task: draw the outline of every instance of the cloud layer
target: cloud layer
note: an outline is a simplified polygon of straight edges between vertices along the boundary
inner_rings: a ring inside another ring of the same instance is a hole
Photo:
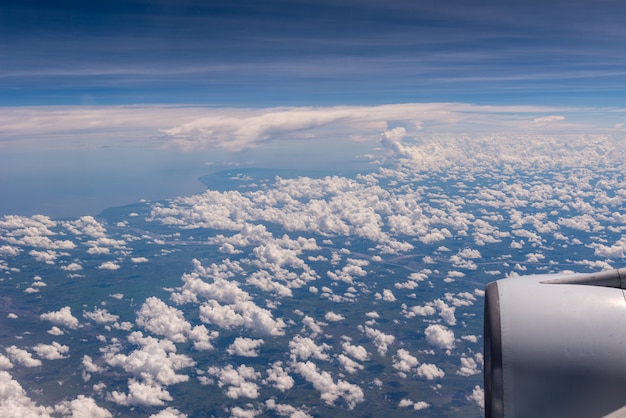
[[[344,141],[375,142],[383,135],[383,143],[388,145],[397,144],[402,137],[427,139],[434,136],[505,137],[542,135],[571,135],[593,132],[597,134],[624,134],[624,129],[616,126],[625,119],[622,109],[586,109],[570,107],[515,106],[509,105],[491,106],[462,103],[409,103],[369,106],[291,107],[267,108],[223,108],[159,106],[46,107],[6,108],[0,118],[0,131],[3,137],[1,146],[11,150],[36,140],[39,147],[54,148],[75,148],[88,134],[95,146],[101,145],[100,137],[107,135],[108,146],[116,144],[108,134],[112,129],[126,138],[118,146],[124,145],[130,140],[158,145],[166,144],[188,150],[216,147],[231,151],[239,151],[259,147],[268,142],[277,140],[310,141],[334,138]]]

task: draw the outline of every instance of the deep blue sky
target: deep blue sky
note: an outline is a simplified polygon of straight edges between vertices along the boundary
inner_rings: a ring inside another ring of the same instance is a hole
[[[626,2],[620,0],[522,1],[492,0],[471,1],[465,0],[370,1],[364,0],[260,0],[204,1],[174,0],[44,1],[2,0],[0,12],[0,105],[153,104],[173,103],[244,106],[363,104],[446,101],[499,104],[622,106],[626,92]]]

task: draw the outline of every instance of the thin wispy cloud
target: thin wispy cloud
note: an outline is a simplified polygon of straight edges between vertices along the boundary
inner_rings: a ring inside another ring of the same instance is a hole
[[[6,149],[18,148],[30,143],[60,149],[73,147],[77,138],[81,140],[81,144],[89,146],[89,138],[109,134],[109,146],[120,145],[130,140],[172,146],[187,150],[216,147],[235,152],[259,147],[268,142],[279,140],[314,141],[333,137],[343,141],[378,141],[383,132],[401,126],[405,136],[426,138],[433,135],[450,134],[481,135],[505,134],[509,136],[536,133],[561,135],[591,132],[595,133],[618,134],[623,130],[614,127],[625,118],[621,109],[613,109],[601,119],[592,123],[581,117],[580,113],[588,113],[590,109],[541,106],[483,106],[460,103],[409,103],[392,105],[360,106],[255,108],[221,108],[166,106],[34,107],[5,108],[0,118],[0,131],[4,138],[0,146]]]
[[[503,3],[489,0],[476,2],[397,1],[390,3],[342,1],[336,2],[285,1],[213,3],[182,2],[132,2],[96,2],[52,7],[46,2],[2,4],[0,13],[5,59],[0,74],[1,102],[78,103],[88,93],[97,104],[158,103],[219,103],[264,105],[313,102],[323,104],[424,100],[457,101],[460,94],[472,98],[486,90],[497,101],[512,102],[511,93],[521,102],[528,102],[529,97],[567,104],[572,97],[588,96],[596,85],[622,92],[626,76],[621,70],[626,62],[616,51],[622,50],[625,35],[620,17],[626,11],[623,3],[586,1]]]

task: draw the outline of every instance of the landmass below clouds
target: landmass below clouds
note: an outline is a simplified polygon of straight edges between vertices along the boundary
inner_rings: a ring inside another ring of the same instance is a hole
[[[56,221],[43,216],[2,218],[2,284],[12,297],[29,304],[35,297],[42,307],[35,315],[15,305],[8,326],[25,326],[0,356],[0,368],[18,375],[24,367],[33,374],[53,360],[76,364],[89,399],[106,399],[115,412],[160,408],[162,416],[184,414],[172,385],[204,384],[213,397],[225,402],[224,412],[234,414],[292,413],[311,414],[351,409],[360,413],[369,400],[409,412],[431,407],[434,414],[448,411],[447,406],[431,402],[435,393],[459,397],[477,410],[485,395],[476,383],[484,362],[479,352],[481,287],[484,282],[509,275],[589,268],[609,268],[623,258],[625,219],[622,209],[625,197],[622,166],[593,167],[611,141],[579,139],[568,153],[552,160],[540,158],[539,151],[561,144],[529,142],[532,163],[503,154],[500,159],[481,166],[487,154],[459,152],[484,143],[463,148],[463,141],[449,142],[441,150],[407,137],[407,130],[391,129],[385,144],[399,163],[349,178],[343,176],[279,178],[228,191],[210,190],[202,194],[142,205],[142,216],[130,215],[141,209],[119,210],[112,221],[120,230],[107,229],[108,223],[87,217],[72,221]],[[116,283],[100,300],[83,304],[82,323],[72,313],[71,303],[59,286],[82,290]],[[385,389],[391,380],[416,390],[425,397],[385,400]],[[157,277],[160,289],[136,288],[135,274],[155,277],[153,266],[162,266],[172,277]],[[294,402],[312,387],[321,401],[309,410]],[[86,399],[72,407],[69,400],[58,400],[57,405],[41,407],[44,412],[94,406]],[[33,336],[28,325],[34,318],[54,325],[48,332]],[[23,266],[35,262],[46,267],[45,273],[35,277]],[[449,377],[470,383],[462,391],[452,393]],[[120,269],[113,271],[98,268],[110,257]],[[592,152],[586,166],[566,166],[580,163],[583,150]],[[35,260],[44,253],[56,257],[55,265]],[[82,267],[80,281],[69,277],[67,272],[80,270],[72,264]],[[432,172],[423,168],[445,160],[445,165]],[[151,263],[132,261],[147,254]],[[26,407],[41,408],[18,396]],[[137,223],[131,230],[120,220]],[[418,160],[431,148],[436,153]],[[8,377],[7,388],[16,387]]]

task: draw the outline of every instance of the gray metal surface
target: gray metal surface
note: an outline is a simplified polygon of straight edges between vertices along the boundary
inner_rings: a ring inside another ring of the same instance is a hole
[[[601,417],[622,407],[626,398],[626,302],[623,289],[618,288],[572,284],[548,284],[553,280],[563,280],[567,276],[553,276],[537,275],[497,281],[497,292],[502,362],[502,415],[494,414],[490,416],[519,417]]]

